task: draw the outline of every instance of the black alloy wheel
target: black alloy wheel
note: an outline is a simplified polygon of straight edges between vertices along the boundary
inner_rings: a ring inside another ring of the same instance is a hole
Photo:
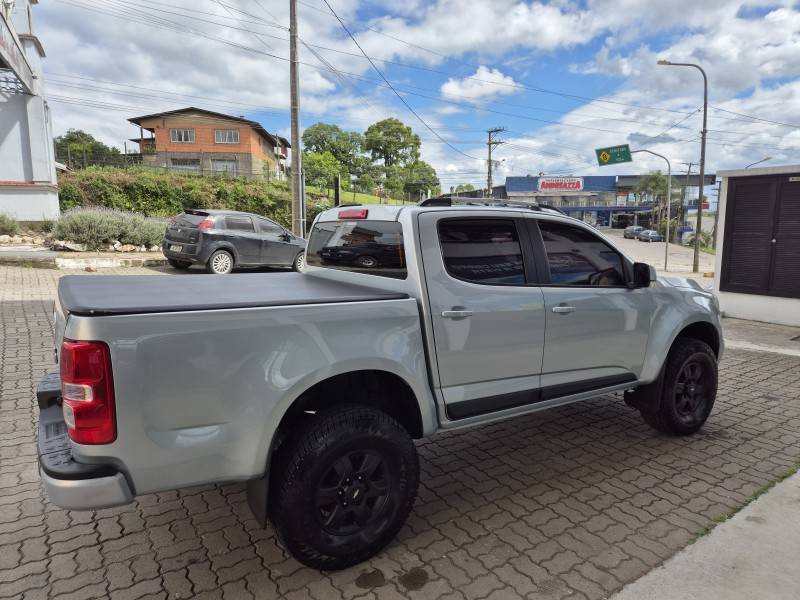
[[[398,489],[393,483],[389,467],[383,454],[375,450],[351,451],[336,459],[321,479],[317,487],[316,500],[320,525],[333,536],[347,536],[358,534],[368,543],[374,541],[387,525],[398,503]]]
[[[351,566],[372,557],[392,540],[405,522],[415,501],[419,477],[419,464],[415,446],[408,432],[388,414],[370,407],[357,405],[341,405],[319,412],[293,431],[272,462],[271,496],[268,507],[279,538],[294,557],[305,565],[322,570],[336,570]]]
[[[702,341],[690,338],[678,338],[671,349],[666,362],[660,400],[656,407],[644,407],[640,409],[643,419],[652,427],[663,433],[680,436],[695,433],[703,426],[711,412],[716,398],[718,380],[717,361],[716,355],[710,346]]]

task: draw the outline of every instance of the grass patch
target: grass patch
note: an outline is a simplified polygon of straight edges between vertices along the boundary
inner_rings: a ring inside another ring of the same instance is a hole
[[[741,506],[728,512],[718,516],[712,519],[712,524],[700,530],[690,542],[690,544],[695,542],[712,531],[720,524],[724,523],[774,487],[775,486],[800,471],[800,463],[798,463],[779,476],[775,480],[763,485],[747,498]]]

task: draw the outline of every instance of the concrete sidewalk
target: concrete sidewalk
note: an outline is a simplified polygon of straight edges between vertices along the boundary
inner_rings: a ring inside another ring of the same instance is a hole
[[[800,473],[796,473],[725,522],[719,525],[710,533],[674,556],[661,566],[627,586],[619,593],[613,596],[611,600],[695,600],[700,598],[710,600],[749,600],[758,599],[781,600],[798,600],[800,594]]]

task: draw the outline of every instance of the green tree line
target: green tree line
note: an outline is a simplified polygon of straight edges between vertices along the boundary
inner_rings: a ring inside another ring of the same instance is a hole
[[[341,178],[342,188],[350,189],[352,174],[355,190],[367,193],[374,193],[381,187],[393,195],[409,194],[413,197],[430,190],[435,196],[440,190],[439,180],[434,167],[420,159],[421,140],[411,128],[395,118],[388,118],[370,125],[364,132],[346,131],[336,125],[319,122],[309,127],[304,131],[302,139],[305,150],[303,154],[303,167],[307,184],[327,189],[333,189],[337,175]]]

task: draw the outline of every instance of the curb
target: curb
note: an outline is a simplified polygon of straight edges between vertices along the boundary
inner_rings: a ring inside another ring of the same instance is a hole
[[[36,268],[55,269],[83,270],[89,267],[98,269],[103,268],[136,267],[150,267],[163,266],[167,264],[166,258],[122,258],[108,257],[76,258],[54,257],[18,256],[0,256],[0,265]]]
[[[166,258],[120,258],[106,257],[84,258],[71,258],[57,257],[54,260],[54,268],[63,269],[84,269],[88,267],[100,269],[101,268],[134,267],[144,267],[163,266],[167,264]]]
[[[4,256],[0,255],[0,265],[15,266],[50,269],[54,269],[58,268],[56,264],[56,259],[53,257],[17,256]]]

